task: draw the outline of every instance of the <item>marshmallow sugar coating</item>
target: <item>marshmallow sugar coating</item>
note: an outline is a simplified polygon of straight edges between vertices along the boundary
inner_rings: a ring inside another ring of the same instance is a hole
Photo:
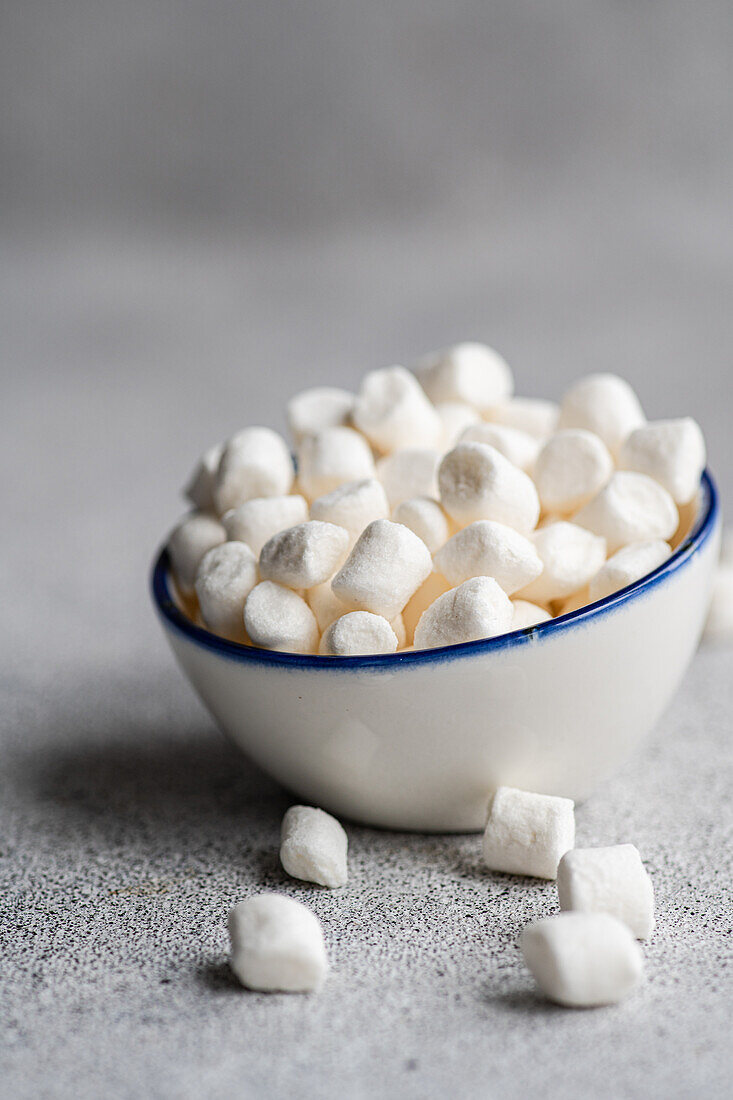
[[[567,597],[581,589],[595,576],[605,561],[606,545],[603,538],[573,523],[558,520],[536,531],[532,536],[531,540],[543,567],[539,575],[519,591],[521,598],[542,604]]]
[[[457,644],[495,636],[510,631],[513,618],[513,608],[508,596],[492,577],[476,576],[439,596],[422,614],[415,629],[414,638],[415,648],[426,649]]]
[[[423,388],[432,402],[462,402],[483,412],[512,395],[514,384],[511,370],[501,355],[488,346],[473,342],[466,342],[431,354],[416,365],[415,372]]]
[[[444,575],[454,587],[474,576],[492,576],[509,596],[529,584],[542,573],[543,564],[531,540],[503,524],[485,520],[473,523],[458,532],[441,547],[434,556],[435,568]]]
[[[450,529],[448,521],[440,505],[433,499],[422,496],[402,501],[395,509],[392,515],[393,520],[406,526],[424,542],[430,552],[434,553],[444,546],[450,535]]]
[[[608,481],[613,471],[613,460],[606,446],[598,436],[583,429],[566,429],[558,432],[547,441],[537,456],[533,475],[543,510],[550,513],[569,514],[577,510],[593,498]]]
[[[300,653],[313,653],[317,650],[319,639],[318,624],[310,607],[297,593],[272,581],[263,581],[255,586],[249,594],[244,605],[244,623],[247,634],[255,646],[278,651]]]
[[[223,449],[215,480],[213,493],[215,508],[220,515],[251,498],[288,495],[295,476],[294,464],[287,444],[276,432],[264,427],[252,427],[239,432],[228,441]]]
[[[354,394],[336,387],[321,386],[305,390],[291,398],[287,405],[287,420],[293,440],[298,444],[307,436],[317,435],[321,431],[328,428],[348,425],[354,402]]]
[[[638,849],[632,843],[600,848],[574,849],[565,854],[559,864],[557,876],[558,901],[562,910],[609,913],[625,923],[637,939],[648,939],[654,928],[654,893],[650,878],[643,865]]]
[[[426,545],[407,526],[387,520],[375,520],[363,531],[346,561],[332,581],[333,592],[349,609],[370,611],[391,620],[402,611],[410,598],[432,571],[432,559]]]
[[[372,520],[389,518],[390,508],[384,487],[375,477],[358,481],[348,482],[313,501],[310,512],[311,519],[335,524],[346,529],[353,543]]]
[[[268,992],[308,992],[318,989],[325,979],[329,967],[321,924],[314,913],[300,902],[280,894],[266,893],[247,898],[229,912],[228,927],[231,944],[231,967],[241,984],[253,990]]]
[[[304,497],[297,494],[251,499],[224,514],[221,518],[229,539],[247,543],[255,554],[259,555],[262,548],[269,539],[279,532],[308,520],[308,506]]]
[[[245,642],[246,638],[244,627],[243,614],[245,600],[258,581],[257,559],[248,545],[237,541],[228,541],[209,550],[203,558],[198,568],[195,585],[201,617],[207,628],[220,635],[234,641]]]
[[[619,468],[649,475],[662,485],[678,505],[683,505],[691,501],[697,492],[706,460],[705,442],[699,426],[691,417],[672,420],[651,422],[631,432],[621,446],[618,458]]]
[[[328,626],[321,639],[319,653],[328,656],[345,656],[393,653],[398,649],[398,637],[389,621],[382,616],[366,611],[356,611],[347,613],[336,619]]]
[[[298,452],[298,483],[303,493],[308,499],[313,500],[337,489],[345,483],[374,477],[376,472],[371,448],[363,435],[349,427],[329,427],[314,436],[308,436],[303,440]]]
[[[284,869],[291,877],[331,888],[339,888],[346,884],[348,877],[347,857],[348,843],[347,834],[339,822],[332,816],[320,809],[308,806],[294,805],[284,815],[281,827],[280,859]]]
[[[649,574],[666,560],[670,554],[670,546],[660,538],[646,541],[632,543],[619,550],[606,561],[591,580],[589,585],[588,600],[594,602],[604,598]]]
[[[218,520],[206,513],[194,512],[182,520],[174,529],[168,538],[167,549],[176,583],[184,595],[191,595],[194,590],[197,570],[202,559],[209,550],[225,541],[227,537],[226,530]]]
[[[535,528],[540,512],[540,504],[536,489],[530,477],[513,464],[494,448],[486,444],[469,442],[459,444],[442,459],[438,471],[438,480],[441,502],[447,513],[461,526],[483,519],[504,523],[525,535]]]
[[[263,547],[259,559],[259,571],[262,579],[272,581],[296,589],[307,589],[326,581],[342,563],[348,550],[349,536],[345,529],[330,523],[315,520],[311,520],[280,532],[272,537]]]
[[[508,787],[498,787],[491,801],[483,841],[483,858],[488,868],[495,871],[551,879],[556,878],[559,861],[574,845],[575,833],[574,804],[570,799],[524,791]]]
[[[378,451],[385,454],[404,448],[433,448],[439,445],[442,437],[442,424],[440,418],[414,375],[400,366],[370,371],[364,378],[355,402],[352,416],[354,424]]]
[[[562,401],[558,423],[558,429],[578,428],[585,429],[600,437],[614,455],[631,432],[645,423],[645,417],[637,396],[626,381],[613,374],[601,373],[587,376],[575,383],[566,393]]]
[[[656,481],[642,473],[619,471],[614,473],[606,486],[573,517],[573,522],[587,529],[606,540],[608,554],[612,554],[630,543],[653,539],[668,540],[675,534],[679,521],[678,510],[670,494]]]

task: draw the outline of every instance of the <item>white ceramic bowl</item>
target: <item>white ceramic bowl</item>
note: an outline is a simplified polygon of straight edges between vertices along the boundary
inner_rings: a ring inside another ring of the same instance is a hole
[[[696,518],[689,535],[663,565],[643,579],[601,601],[537,626],[496,638],[437,649],[366,657],[335,658],[278,653],[228,642],[193,624],[177,605],[169,580],[167,554],[160,553],[152,575],[153,596],[166,634],[181,667],[222,729],[261,767],[307,802],[371,825],[423,831],[474,831],[484,827],[488,794],[500,784],[582,800],[623,761],[653,727],[673,695],[696,648],[704,624],[719,550],[721,521],[714,484],[707,472],[701,482]]]

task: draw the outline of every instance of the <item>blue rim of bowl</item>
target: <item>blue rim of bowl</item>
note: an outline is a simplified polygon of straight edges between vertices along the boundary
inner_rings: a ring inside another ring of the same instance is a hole
[[[160,550],[152,569],[151,586],[153,600],[162,619],[179,632],[209,651],[236,661],[295,669],[328,670],[344,669],[352,671],[379,670],[386,671],[399,666],[432,664],[467,656],[488,653],[541,640],[557,633],[583,625],[642,596],[658,584],[666,580],[696,554],[713,534],[719,510],[718,494],[712,475],[705,469],[701,479],[701,497],[699,514],[689,534],[663,564],[639,580],[603,599],[545,622],[495,637],[426,650],[413,650],[388,654],[342,657],[297,654],[266,650],[226,640],[195,624],[177,605],[169,582],[169,559],[165,546]]]

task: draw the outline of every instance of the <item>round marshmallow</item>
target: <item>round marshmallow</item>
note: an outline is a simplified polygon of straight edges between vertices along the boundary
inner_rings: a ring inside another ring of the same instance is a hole
[[[304,437],[317,434],[327,428],[348,425],[354,402],[354,394],[340,388],[323,386],[307,389],[294,396],[287,404],[287,416],[289,428],[295,442],[299,444]]]
[[[434,500],[424,496],[402,501],[395,509],[392,516],[394,522],[401,523],[414,532],[426,545],[431,553],[435,553],[449,538],[450,532],[448,521],[440,505]]]
[[[538,439],[544,439],[556,430],[559,414],[559,407],[553,402],[542,399],[515,397],[510,400],[496,405],[486,413],[486,420],[524,431]]]
[[[275,432],[265,427],[252,427],[239,432],[227,442],[223,449],[215,480],[214,499],[217,512],[221,514],[252,498],[286,495],[290,491],[294,478],[294,467],[292,457],[284,440]]]
[[[676,505],[667,491],[657,482],[646,475],[633,472],[620,471],[615,473],[605,487],[573,517],[575,523],[606,539],[609,555],[631,542],[654,539],[669,540],[677,529],[679,519]]]
[[[527,432],[509,426],[484,422],[467,428],[460,437],[460,442],[478,442],[492,446],[511,462],[526,472],[530,472],[534,466],[540,446],[539,440]]]
[[[569,514],[576,511],[593,498],[608,481],[613,473],[613,460],[608,449],[598,436],[583,429],[565,429],[556,433],[544,444],[537,457],[533,473],[543,512]]]
[[[187,596],[193,593],[197,569],[204,555],[213,547],[218,545],[226,540],[226,530],[213,516],[195,511],[182,520],[174,529],[168,539],[167,548],[175,580],[182,593]]]
[[[282,821],[281,832],[280,860],[283,868],[291,877],[331,888],[339,888],[346,884],[348,877],[347,859],[348,843],[347,834],[339,822],[332,816],[320,809],[307,806],[297,805],[288,809]]]
[[[359,432],[347,427],[335,427],[325,429],[314,436],[308,436],[302,441],[298,454],[298,482],[304,494],[311,500],[329,493],[346,483],[375,477],[375,466],[371,449],[367,441]]]
[[[371,611],[384,617],[389,621],[402,611],[409,599],[432,571],[431,554],[421,539],[404,525],[387,520],[375,520],[364,530],[343,566],[332,580],[333,593],[352,609]]]
[[[525,535],[533,530],[539,517],[540,505],[534,484],[527,475],[491,446],[479,443],[460,443],[445,456],[439,466],[438,477],[441,503],[448,514],[461,526],[484,519],[505,523]]]
[[[398,649],[398,639],[390,623],[382,616],[365,611],[354,611],[346,614],[332,622],[321,638],[319,653],[329,656],[342,656],[393,653]]]
[[[314,653],[318,648],[319,634],[316,619],[307,603],[295,592],[271,581],[263,581],[254,587],[246,599],[244,610],[244,623],[246,632],[254,645],[273,650],[298,653]]]
[[[403,610],[402,617],[406,638],[405,644],[412,645],[416,628],[423,613],[442,595],[451,589],[447,579],[437,572],[432,572],[412,596]]]
[[[632,543],[618,551],[607,560],[590,582],[588,595],[591,603],[600,600],[640,579],[663,563],[670,555],[669,545],[661,539]]]
[[[563,397],[558,424],[559,428],[583,428],[599,436],[614,455],[631,432],[646,421],[637,396],[627,382],[615,375],[608,373],[588,375],[574,384]]]
[[[546,621],[549,621],[552,617],[546,609],[534,603],[522,599],[512,600],[513,612],[512,630],[526,629],[530,627]]]
[[[229,539],[247,543],[256,555],[273,535],[308,519],[308,506],[304,497],[295,494],[291,495],[252,499],[223,514],[222,521]]]
[[[349,482],[312,502],[310,515],[312,519],[336,524],[346,529],[353,543],[369,523],[377,519],[388,518],[390,509],[386,494],[382,484],[376,479],[372,478],[354,482]]]
[[[213,548],[205,554],[198,568],[195,585],[202,620],[210,630],[233,641],[246,642],[243,614],[245,600],[258,581],[257,558],[249,546],[240,541],[228,541]]]
[[[386,453],[403,448],[433,448],[440,444],[442,433],[441,420],[418,382],[410,372],[399,366],[369,372],[364,378],[354,406],[353,419],[355,426],[365,435],[378,451]]]
[[[513,389],[513,378],[511,370],[501,355],[488,346],[473,342],[466,342],[433,353],[427,356],[416,366],[415,371],[420,382],[432,402],[462,402],[482,411],[511,396]]]
[[[440,456],[436,450],[415,448],[410,448],[398,451],[380,460],[377,465],[377,473],[385,490],[390,507],[394,508],[404,500],[419,496],[437,497],[438,491],[436,474]]]
[[[497,789],[490,802],[487,823],[483,839],[483,859],[490,870],[554,880],[561,857],[574,845],[575,832],[574,803],[570,799],[525,791],[503,786]]]
[[[294,589],[308,589],[329,579],[343,562],[348,551],[349,537],[345,529],[334,524],[311,520],[294,526],[273,536],[262,549],[259,560],[259,571],[262,578]]]
[[[464,431],[470,426],[480,422],[480,417],[477,411],[469,405],[460,402],[450,401],[437,403],[435,409],[441,421],[442,433],[440,448],[443,451],[450,449],[456,444]]]
[[[214,491],[216,477],[223,449],[223,444],[217,444],[208,449],[202,456],[193,472],[184,491],[185,495],[198,510],[215,512]]]
[[[321,986],[328,972],[328,962],[321,925],[317,917],[303,904],[291,898],[276,894],[261,894],[242,901],[231,910],[228,919],[228,927],[231,943],[231,967],[240,982],[247,988],[268,992],[310,992]]]
[[[493,577],[508,596],[524,587],[541,574],[543,565],[533,543],[527,538],[505,524],[482,520],[471,524],[455,534],[434,556],[434,567],[444,575],[453,587],[473,577],[480,576]]]
[[[427,649],[492,637],[510,631],[513,613],[511,603],[506,594],[493,578],[481,576],[471,579],[439,596],[423,613],[415,629],[414,644],[416,649]]]
[[[608,913],[624,922],[637,939],[648,939],[654,928],[654,895],[651,880],[643,865],[638,849],[632,843],[600,848],[575,849],[566,853],[559,864],[557,878],[558,901],[562,910]]]
[[[702,431],[694,419],[687,417],[678,419],[652,422],[636,429],[626,438],[619,451],[618,462],[619,468],[645,474],[655,479],[667,490],[678,505],[688,504],[697,494],[706,460],[706,448]]]
[[[567,597],[584,587],[603,565],[606,554],[606,545],[604,539],[573,523],[558,521],[535,532],[531,538],[544,567],[538,577],[521,590],[521,597],[530,601],[546,604],[553,600]]]

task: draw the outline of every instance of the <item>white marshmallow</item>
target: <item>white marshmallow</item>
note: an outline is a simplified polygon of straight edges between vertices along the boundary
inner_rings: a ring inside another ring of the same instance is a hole
[[[632,843],[607,847],[570,850],[564,855],[558,867],[557,880],[558,899],[562,910],[608,913],[625,923],[637,939],[648,939],[655,927],[654,912],[654,895],[651,880],[643,865],[638,849]]]
[[[303,495],[291,495],[252,499],[223,514],[222,521],[229,539],[246,542],[257,556],[272,535],[308,520],[308,506]]]
[[[198,510],[215,512],[214,493],[215,481],[223,449],[223,444],[216,444],[207,450],[202,456],[190,477],[184,491],[185,495]]]
[[[455,534],[434,556],[434,567],[446,577],[453,587],[473,577],[480,576],[493,577],[508,596],[524,587],[540,575],[543,569],[543,564],[532,542],[527,538],[505,524],[482,520],[471,524]]]
[[[508,632],[511,628],[513,613],[511,603],[506,594],[493,578],[480,576],[471,579],[439,596],[422,614],[414,632],[414,644],[416,649],[426,649],[457,644],[491,637]]]
[[[420,496],[434,497],[438,496],[437,477],[437,469],[440,458],[438,450],[410,448],[398,451],[380,460],[377,465],[377,473],[384,487],[391,509],[395,507],[405,500]]]
[[[434,603],[441,595],[450,590],[450,585],[442,575],[436,572],[432,572],[410,599],[403,610],[402,615],[406,637],[406,644],[412,645],[417,625],[424,611]]]
[[[416,534],[426,545],[433,554],[449,539],[450,531],[448,521],[440,505],[434,500],[423,496],[402,501],[395,509],[392,516],[393,520],[406,526]]]
[[[301,392],[290,399],[287,405],[287,416],[289,429],[297,446],[304,437],[317,434],[327,428],[348,425],[354,402],[354,394],[340,388],[324,386],[311,388]]]
[[[308,992],[316,989],[323,983],[328,971],[328,962],[321,925],[318,919],[304,904],[285,896],[272,893],[253,896],[239,903],[229,912],[228,927],[231,943],[231,967],[240,982],[250,989],[268,992]]]
[[[640,950],[629,930],[622,922],[606,913],[566,913],[548,917],[529,925],[522,934],[521,947],[525,962],[540,988],[548,999],[568,1007],[592,1007],[614,1004],[628,996],[640,982],[643,972],[643,958]]]
[[[294,481],[294,467],[292,458],[284,439],[269,428],[253,427],[239,432],[227,442],[223,449],[215,480],[214,499],[218,513],[222,514],[248,500],[254,498],[287,495]]]
[[[432,571],[432,560],[427,547],[409,528],[388,520],[375,520],[364,530],[343,566],[332,581],[333,593],[353,610],[367,610],[383,616],[389,621],[401,612],[409,599]]]
[[[397,648],[401,649],[405,647],[407,643],[407,635],[403,615],[400,613],[391,620],[390,621],[390,625],[397,639]]]
[[[399,448],[433,448],[440,444],[442,433],[441,420],[414,376],[402,367],[396,366],[370,372],[364,377],[353,411],[353,423],[370,441],[379,452],[388,453]]]
[[[539,440],[527,432],[505,425],[488,423],[484,422],[467,428],[460,437],[460,442],[479,442],[492,446],[511,462],[526,472],[530,472],[534,466],[540,446]]]
[[[348,877],[347,860],[348,838],[341,824],[332,816],[320,809],[308,806],[296,805],[288,809],[282,820],[280,858],[284,871],[292,877],[331,888],[339,888],[346,884]]]
[[[494,448],[480,443],[460,443],[445,456],[439,466],[438,477],[441,503],[448,514],[461,526],[483,519],[504,523],[523,534],[528,534],[536,525],[540,511],[539,499],[533,483],[529,477]]]
[[[244,610],[244,623],[246,632],[254,645],[273,650],[297,653],[314,653],[318,648],[319,633],[315,616],[305,601],[292,590],[270,581],[264,581],[254,587],[246,599]]]
[[[632,543],[618,551],[607,560],[590,582],[589,589],[589,601],[594,602],[602,599],[642,578],[663,563],[670,555],[669,545],[661,539]]]
[[[190,596],[193,592],[197,569],[204,555],[213,547],[218,545],[226,540],[226,532],[222,524],[206,513],[194,512],[185,517],[174,529],[168,539],[167,548],[175,581],[183,595]]]
[[[244,603],[249,593],[258,582],[257,558],[248,545],[238,541],[228,541],[213,548],[205,554],[198,568],[195,585],[201,616],[207,628],[228,639],[240,642],[246,642],[243,618]]]
[[[613,460],[606,446],[598,436],[583,429],[564,429],[552,436],[544,445],[538,455],[533,474],[543,511],[562,514],[573,513],[593,498],[608,481],[613,473]]]
[[[349,537],[345,529],[334,524],[311,520],[282,531],[272,537],[262,549],[259,559],[260,577],[294,589],[308,589],[329,579],[342,564],[348,551]]]
[[[646,474],[656,480],[667,490],[678,505],[689,503],[698,491],[706,460],[706,448],[702,431],[694,419],[687,417],[678,419],[652,422],[634,430],[626,439],[620,449],[618,459],[619,468]]]
[[[718,569],[714,580],[710,607],[705,628],[705,637],[707,641],[719,644],[727,644],[733,641],[733,567],[724,563]]]
[[[370,522],[376,519],[389,518],[389,504],[382,484],[376,478],[347,483],[312,502],[310,515],[312,519],[336,524],[347,530],[352,544]]]
[[[553,402],[542,399],[516,397],[495,406],[486,413],[486,420],[521,430],[539,439],[544,439],[556,431],[559,415],[559,406]]]
[[[604,539],[573,523],[558,521],[535,532],[532,536],[532,541],[543,565],[543,570],[537,578],[520,591],[521,598],[544,605],[553,600],[568,597],[588,584],[605,562],[606,546]]]
[[[594,433],[600,437],[614,455],[631,432],[646,421],[637,396],[627,382],[615,375],[608,373],[587,375],[574,384],[563,397],[558,424],[558,428],[582,428]]]
[[[621,471],[615,473],[598,495],[581,509],[573,518],[575,523],[606,539],[608,553],[612,554],[629,543],[654,539],[668,540],[675,534],[679,520],[676,506],[667,490],[645,474]]]
[[[316,618],[319,630],[323,633],[333,621],[346,613],[348,609],[344,603],[334,594],[331,585],[331,577],[328,580],[307,590],[305,597]]]
[[[321,638],[319,653],[328,656],[342,656],[393,653],[398,649],[398,638],[389,621],[380,615],[365,611],[354,611],[346,614],[332,622]]]
[[[441,451],[449,450],[457,443],[461,435],[469,426],[480,423],[480,417],[477,411],[469,405],[454,401],[436,403],[435,409],[440,419],[442,427],[442,434],[440,447]]]
[[[430,400],[434,402],[462,402],[482,411],[511,396],[513,389],[513,378],[511,370],[502,356],[488,346],[473,342],[466,342],[433,353],[427,356],[416,365],[415,372]]]
[[[549,621],[552,617],[546,609],[538,605],[522,599],[512,600],[513,612],[512,630],[516,630],[525,629],[543,622]]]
[[[359,432],[347,427],[335,427],[325,429],[314,436],[304,437],[298,452],[298,482],[304,494],[311,500],[329,493],[346,483],[375,477],[375,466],[371,449],[367,441]]]
[[[575,836],[574,803],[570,799],[524,791],[508,787],[498,787],[490,803],[487,824],[483,839],[483,859],[490,870],[554,880],[561,857],[574,846]]]

